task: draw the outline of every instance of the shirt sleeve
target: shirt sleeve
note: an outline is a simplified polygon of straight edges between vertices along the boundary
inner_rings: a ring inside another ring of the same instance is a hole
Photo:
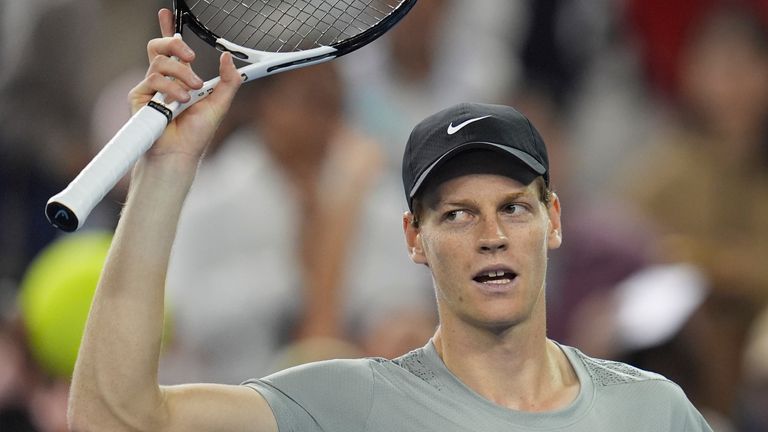
[[[686,425],[684,429],[687,432],[714,432],[703,416],[690,402],[687,398],[685,399],[686,405],[685,409],[686,421],[685,419]]]
[[[291,368],[260,379],[252,379],[242,383],[257,391],[267,400],[276,419],[280,432],[299,431],[305,432],[318,431],[350,432],[364,430],[373,402],[373,374],[371,361],[364,359],[354,360],[335,360],[312,363]]]
[[[712,430],[702,415],[690,401],[680,386],[673,382],[667,380],[663,382],[670,390],[668,396],[670,400],[669,403],[672,408],[671,413],[673,420],[673,430],[678,430],[688,432],[712,432]]]

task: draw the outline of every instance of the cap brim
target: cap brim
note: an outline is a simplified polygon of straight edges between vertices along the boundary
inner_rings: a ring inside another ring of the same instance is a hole
[[[511,155],[528,167],[534,173],[540,175],[544,175],[546,171],[545,167],[532,156],[518,149],[488,142],[472,142],[460,145],[445,153],[431,164],[420,174],[409,193],[409,198],[413,198],[425,181],[434,170],[457,155],[466,151],[474,149],[486,149]]]

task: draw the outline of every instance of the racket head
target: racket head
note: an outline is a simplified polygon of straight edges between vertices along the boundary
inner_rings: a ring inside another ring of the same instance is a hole
[[[239,0],[174,0],[174,9],[176,32],[180,33],[184,26],[193,31],[201,40],[222,51],[229,51],[237,58],[251,62],[260,60],[263,53],[295,53],[315,50],[327,52],[328,47],[334,48],[333,56],[337,57],[356,50],[378,38],[401,20],[415,4],[417,0]]]

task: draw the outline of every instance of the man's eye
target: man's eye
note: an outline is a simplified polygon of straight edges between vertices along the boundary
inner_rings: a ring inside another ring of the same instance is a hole
[[[527,210],[523,205],[519,204],[507,204],[503,209],[504,212],[508,214],[518,214],[523,212]]]
[[[444,214],[444,219],[448,221],[457,221],[465,219],[467,217],[467,213],[463,210],[453,210],[448,212]]]

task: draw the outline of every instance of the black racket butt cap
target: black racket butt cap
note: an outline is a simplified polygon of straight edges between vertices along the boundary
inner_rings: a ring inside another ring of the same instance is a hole
[[[58,202],[49,202],[46,207],[46,216],[49,222],[54,226],[66,232],[73,232],[78,228],[79,224],[78,218],[71,209]]]

